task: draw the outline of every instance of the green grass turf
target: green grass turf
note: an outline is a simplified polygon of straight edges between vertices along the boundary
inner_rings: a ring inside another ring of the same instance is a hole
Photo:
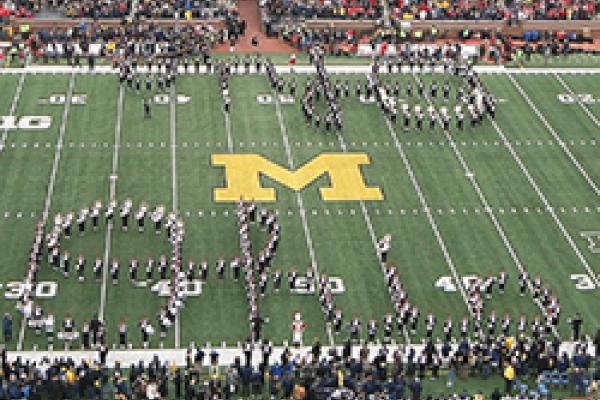
[[[174,117],[168,105],[153,105],[151,119],[143,119],[142,95],[125,89],[116,189],[118,199],[132,198],[136,208],[141,201],[173,207],[171,118],[175,118],[175,154],[177,205],[186,224],[184,259],[207,260],[211,269],[200,296],[189,298],[179,320],[182,347],[193,341],[233,345],[250,335],[243,283],[216,279],[214,265],[219,255],[229,259],[237,253],[238,236],[233,204],[216,204],[211,190],[225,185],[223,170],[210,165],[210,154],[228,152],[228,140],[217,77],[187,76],[178,78],[176,92],[192,97],[189,104],[177,105]],[[354,96],[354,82],[365,76],[345,75],[334,78],[351,80],[352,96],[341,101],[345,127],[341,134],[349,152],[367,152],[372,163],[362,168],[367,184],[383,188],[385,200],[365,203],[376,236],[394,235],[390,259],[395,262],[411,300],[425,314],[431,310],[442,320],[450,314],[457,322],[468,310],[459,292],[447,293],[433,285],[439,277],[452,275],[378,106],[362,104]],[[593,333],[600,323],[595,307],[599,299],[598,290],[578,291],[569,274],[587,272],[491,125],[487,120],[481,128],[452,131],[458,150],[469,167],[520,261],[534,274],[540,274],[561,299],[562,318],[561,335],[568,337],[567,317],[581,310],[586,332]],[[518,316],[540,313],[529,297],[518,298],[518,270],[444,135],[440,131],[406,132],[397,125],[397,135],[459,276],[495,274],[504,267],[509,273],[508,291],[489,300],[485,309]],[[0,257],[5,282],[21,280],[34,226],[43,209],[64,107],[38,104],[38,99],[67,92],[70,76],[26,76],[16,115],[51,115],[54,122],[48,131],[10,131],[6,149],[0,156],[0,212],[2,241],[6,246]],[[482,78],[499,99],[497,122],[594,272],[599,273],[600,263],[579,231],[598,229],[597,196],[506,76],[490,75]],[[359,202],[323,202],[317,189],[329,183],[323,176],[300,192],[320,274],[342,277],[347,291],[334,299],[348,317],[356,313],[363,322],[391,310],[391,303]],[[70,106],[51,204],[51,215],[92,205],[94,199],[108,200],[119,92],[115,76],[75,76],[74,93],[87,93],[87,104]],[[127,263],[134,256],[141,260],[170,252],[166,238],[155,236],[151,229],[140,235],[134,228],[126,233],[117,228],[112,233],[109,259],[118,258],[123,268],[118,286],[108,282],[105,311],[110,343],[117,342],[116,327],[121,319],[130,325],[130,339],[137,348],[141,343],[135,324],[144,314],[153,320],[164,300],[146,288],[134,288],[128,281]],[[232,110],[230,116],[233,152],[259,153],[282,166],[289,166],[276,106],[258,104],[255,96],[272,91],[264,76],[234,76],[231,80]],[[585,170],[595,181],[600,167],[592,143],[599,130],[578,105],[559,104],[555,94],[566,92],[552,75],[524,76],[515,77]],[[43,265],[39,280],[59,282],[57,298],[40,301],[60,319],[70,312],[78,325],[99,311],[101,286],[92,278],[91,263],[105,252],[105,224],[100,231],[62,242],[73,255],[84,253],[88,261],[87,280],[78,284],[74,274],[67,279]],[[308,325],[306,340],[318,337],[327,344],[326,328],[316,295],[291,295],[286,288],[276,295],[269,286],[269,295],[259,302],[269,321],[263,334],[277,343],[291,339],[289,326],[294,310],[300,310]],[[262,183],[277,190],[277,201],[268,207],[278,210],[283,239],[273,265],[286,273],[293,266],[302,272],[311,263],[295,192],[266,177]],[[342,152],[337,136],[306,125],[298,103],[281,106],[281,120],[289,137],[291,158],[297,168],[322,152]],[[563,76],[576,93],[591,93],[600,99],[600,86],[592,75]],[[1,77],[0,109],[7,115],[18,81],[16,77]],[[27,329],[23,348],[44,347],[45,341]],[[20,321],[13,299],[0,302],[0,312],[13,312],[17,332]],[[403,88],[412,76],[392,74],[385,79],[400,82]],[[175,329],[171,329],[163,346],[175,347]],[[264,240],[264,234],[253,228],[255,247]],[[600,105],[588,105],[591,112],[600,117]],[[412,341],[419,341],[424,334],[423,324]],[[300,89],[307,77],[296,76]],[[339,343],[347,338],[344,332],[334,339]],[[150,345],[160,346],[157,334]],[[16,337],[8,346],[15,348]]]
[[[519,60],[516,59],[506,63],[506,67],[522,67],[541,68],[545,67],[560,68],[585,68],[598,67],[600,64],[600,56],[589,54],[572,54],[565,56],[557,56],[546,59],[545,55],[533,54],[530,60],[526,60],[524,57]]]

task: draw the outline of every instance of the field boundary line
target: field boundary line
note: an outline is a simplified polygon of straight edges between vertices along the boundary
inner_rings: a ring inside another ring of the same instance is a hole
[[[563,140],[549,123],[537,107],[517,81],[516,81],[512,75],[508,75],[509,79],[526,101],[530,107],[535,113],[546,128],[548,132],[552,135],[557,142],[559,146],[575,166],[598,197],[600,195],[600,190],[592,179],[580,164],[568,148],[567,143]]]
[[[98,65],[91,72],[88,67],[78,68],[72,67],[65,65],[61,66],[47,65],[31,65],[24,68],[8,68],[0,69],[0,75],[31,74],[64,74],[95,75],[118,74],[120,70],[112,68],[110,65]],[[476,65],[472,68],[478,73],[483,74],[506,74],[510,75],[545,74],[600,74],[600,68],[591,67],[587,68],[576,67],[554,68],[541,67],[535,68],[516,68],[506,67],[502,65]],[[366,63],[363,65],[333,65],[328,67],[329,73],[350,73],[363,74],[371,72],[371,66]],[[314,74],[316,70],[314,66],[306,65],[300,65],[292,66],[283,64],[279,64],[274,66],[278,74]],[[144,74],[149,72],[147,66],[140,66],[137,71]],[[402,71],[392,73],[397,73],[408,74],[412,73],[408,67],[404,67]],[[178,75],[185,75],[186,73],[183,66],[179,66],[178,71]],[[435,68],[434,73],[438,74],[443,73],[443,67],[440,66]],[[252,65],[250,74],[261,74]],[[205,66],[201,66],[198,73],[207,73]],[[188,70],[187,75],[196,75],[195,71]],[[380,73],[388,75],[387,70]],[[156,73],[156,67],[151,71]],[[365,58],[365,63],[369,60]]]
[[[573,98],[576,102],[584,111],[597,127],[600,127],[600,122],[597,117],[593,114],[583,102],[579,99],[571,88],[558,74],[554,73],[553,76],[560,82],[564,89],[568,91],[569,94],[573,96]]]
[[[112,201],[116,199],[116,181],[118,177],[119,150],[120,146],[122,117],[124,98],[124,88],[123,84],[120,84],[115,127],[114,146],[111,175],[109,177],[110,182],[109,191],[109,201]],[[109,256],[112,243],[112,231],[114,227],[113,221],[109,221],[105,238],[105,245],[103,259],[103,270],[100,297],[100,303],[98,315],[99,319],[104,322],[104,317],[107,293],[108,268]]]
[[[575,254],[590,276],[596,286],[600,286],[600,282],[586,260],[569,233],[564,226],[555,212],[553,207],[549,203],[547,199],[514,149],[504,133],[495,120],[491,118],[488,118],[491,122],[494,128],[504,143],[509,152],[518,165],[532,187],[546,208],[546,209],[571,247]]]
[[[9,116],[15,116],[17,105],[20,99],[21,94],[24,84],[26,74],[22,73],[20,77],[11,106],[9,112]],[[4,150],[6,144],[8,133],[8,126],[4,128],[0,142],[0,152]]]
[[[500,237],[513,262],[521,274],[525,272],[524,268],[506,233],[497,219],[492,208],[482,190],[473,172],[464,158],[456,143],[448,131],[443,130],[444,136],[446,137],[457,159],[464,170],[465,174],[476,193],[486,213],[489,217],[497,233]],[[540,310],[544,311],[543,306],[539,300],[533,299],[533,303],[537,305]],[[424,96],[429,105],[433,107],[433,103],[426,91]],[[529,289],[533,294],[533,286],[529,279],[526,281]],[[439,114],[437,114],[437,121],[443,129],[443,123]],[[558,337],[558,332],[553,328],[553,333]]]
[[[300,192],[296,191],[296,199],[299,210],[305,238],[309,253],[312,268],[314,273],[315,287],[318,287],[320,273],[319,275],[318,264],[316,258],[311,234],[306,217],[306,212]],[[279,97],[277,92],[273,89],[273,96],[275,100],[275,105],[278,122],[279,122],[280,130],[283,140],[288,163],[291,169],[295,169],[295,165],[292,154],[286,127],[284,123]],[[330,345],[335,343],[330,325],[326,322],[326,329]]]
[[[75,78],[75,74],[71,74],[68,87],[65,105],[62,117],[57,143],[47,190],[47,195],[44,203],[44,207],[42,215],[42,224],[45,225],[47,223],[56,180],[57,173],[62,151],[68,117],[73,91]],[[22,317],[19,332],[19,336],[17,346],[17,351],[22,349],[25,336],[26,320]]]

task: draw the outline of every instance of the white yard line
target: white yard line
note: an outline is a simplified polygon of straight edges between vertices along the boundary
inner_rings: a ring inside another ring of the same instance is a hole
[[[223,109],[224,118],[225,126],[227,137],[227,144],[228,150],[231,154],[234,150],[234,142],[232,132],[230,117],[229,113],[227,112]]]
[[[63,114],[57,143],[48,188],[47,194],[44,206],[43,218],[44,225],[47,221],[52,199],[57,173],[63,146],[66,129],[66,125],[72,99],[75,76],[76,75],[72,74],[69,83],[67,95],[65,101],[65,105]]]
[[[61,123],[53,162],[47,190],[47,194],[42,215],[42,223],[45,225],[48,219],[57,174],[63,146],[67,123],[74,86],[75,75],[71,74]],[[17,346],[17,350],[21,350],[24,343],[26,323],[25,318],[22,318],[21,321]]]
[[[21,74],[11,106],[9,112],[9,116],[14,116],[16,112],[17,105],[20,98],[21,94],[24,84],[26,74]],[[4,151],[8,134],[8,125],[3,131],[2,136],[0,140],[0,151]]]
[[[581,107],[588,116],[594,123],[598,127],[600,127],[600,122],[597,118],[578,97],[560,75],[554,72],[554,77],[560,82],[563,87],[569,94],[573,96],[573,98]]]
[[[431,212],[430,208],[411,167],[410,163],[396,134],[395,129],[391,124],[390,120],[386,118],[385,119],[388,129],[394,141],[395,146],[402,160],[402,161],[420,201],[423,210],[426,214],[427,218],[450,271],[458,287],[462,297],[467,307],[469,314],[473,316],[472,310],[469,306],[468,298],[465,289],[444,241]]]
[[[600,190],[590,176],[583,168],[571,152],[566,144],[549,123],[526,93],[512,75],[507,75],[510,80],[520,93],[525,100],[557,142],[567,156],[575,166],[587,182],[596,195],[600,196]]]
[[[111,174],[109,177],[110,182],[109,193],[109,201],[116,199],[116,182],[118,178],[119,150],[120,146],[122,117],[124,97],[124,86],[120,84],[117,110],[114,139],[114,145]],[[108,225],[106,233],[103,260],[103,271],[100,298],[100,303],[98,316],[101,321],[104,321],[104,316],[106,303],[107,293],[108,269],[109,257],[112,241],[113,222],[111,221]]]
[[[363,200],[360,200],[361,211],[367,227],[373,246],[374,251],[379,264],[383,274],[384,280],[386,275],[386,265],[381,259],[377,250],[378,248],[378,241],[368,210],[365,205]],[[346,153],[348,152],[347,146],[343,137],[339,131],[336,132],[337,137],[343,152]],[[407,343],[409,343],[410,339],[408,335],[408,332],[404,331],[404,336]]]
[[[311,235],[306,216],[306,212],[300,192],[296,192],[296,199],[299,210],[304,233],[313,271],[314,273],[315,287],[318,287],[319,279],[319,272]],[[292,155],[286,127],[283,120],[283,115],[281,110],[281,106],[278,94],[273,90],[273,96],[275,100],[276,112],[283,140],[289,167],[293,170],[295,170],[295,164]],[[334,345],[334,340],[330,324],[326,324],[327,333],[330,345]]]
[[[177,97],[176,93],[175,82],[173,82],[171,86],[170,101],[170,125],[171,147],[172,178],[172,210],[177,215],[179,214],[178,205],[177,171],[176,166],[176,107]],[[180,315],[181,309],[176,313],[175,320],[175,348],[180,348],[181,334],[181,320]]]
[[[443,131],[444,134],[455,154],[465,173],[465,175],[476,192],[479,199],[502,241],[512,260],[520,273],[524,273],[525,269],[522,263],[513,247],[504,230],[497,219],[492,208],[489,203],[486,197],[483,193],[473,173],[473,171],[468,165],[452,136],[447,131]],[[533,300],[536,305],[543,311],[544,309],[540,301],[536,300]],[[433,106],[433,103],[428,95],[425,93],[425,98],[429,105]],[[437,118],[439,125],[443,127],[443,123],[438,113]],[[533,292],[533,286],[529,280],[527,283],[531,292]],[[558,334],[555,330],[554,334],[558,336]]]
[[[586,270],[597,287],[600,286],[600,282],[594,272],[568,232],[556,214],[553,207],[550,204],[546,198],[522,161],[515,151],[503,132],[495,120],[490,118],[491,123],[500,137],[503,141],[505,146],[519,166],[521,170],[540,199],[574,252],[579,260]]]
[[[228,150],[231,154],[234,150],[234,146],[232,134],[231,129],[231,123],[229,113],[225,112],[224,111],[225,126],[227,134],[227,140]]]
[[[178,198],[177,181],[176,158],[176,91],[174,82],[171,86],[170,116],[170,124],[171,146],[172,179],[172,207],[174,212],[178,214]]]

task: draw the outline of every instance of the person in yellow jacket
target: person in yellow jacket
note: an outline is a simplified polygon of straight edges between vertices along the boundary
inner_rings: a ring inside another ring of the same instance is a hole
[[[515,370],[512,364],[508,364],[504,369],[505,389],[507,395],[511,395],[512,391],[512,388],[515,376]]]

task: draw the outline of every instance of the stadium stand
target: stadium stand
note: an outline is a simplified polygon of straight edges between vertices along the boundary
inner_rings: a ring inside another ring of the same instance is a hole
[[[323,2],[317,1],[268,0],[263,5],[270,16],[277,19],[282,18],[290,18],[294,19],[305,18],[345,19],[376,19],[381,17],[383,9],[379,2],[372,0],[340,0]]]
[[[509,20],[513,19],[522,20],[589,20],[596,19],[598,1],[561,1],[545,2],[541,1],[527,2],[507,2],[502,5],[492,1],[441,1],[437,2],[429,1],[406,1],[400,0],[390,2],[390,6],[393,12],[393,17],[402,20],[410,20],[414,19],[425,20]]]
[[[189,0],[185,1],[179,0],[172,0],[168,1],[141,1],[135,11],[135,14],[141,17],[151,18],[200,19],[223,18],[228,18],[237,14],[235,6],[235,2],[219,0]]]
[[[45,358],[31,363],[3,350],[0,354],[3,372],[0,398],[58,399],[67,398],[106,398],[110,393],[117,399],[201,398],[222,399],[269,396],[273,399],[326,399],[381,398],[392,399],[419,398],[435,380],[444,382],[448,392],[435,399],[477,399],[484,394],[482,390],[457,393],[456,380],[460,377],[471,379],[504,379],[504,388],[496,387],[489,395],[491,399],[510,398],[535,398],[543,395],[549,398],[553,393],[594,394],[600,381],[600,358],[594,359],[585,344],[577,345],[572,356],[558,352],[556,343],[537,342],[523,337],[512,343],[501,339],[482,343],[462,342],[454,346],[447,344],[435,346],[429,343],[424,346],[402,349],[370,348],[353,344],[349,341],[336,348],[323,346],[317,341],[307,348],[275,348],[268,342],[233,350],[189,347],[183,361],[175,362],[173,357],[149,353],[145,361],[114,360],[107,348],[102,346],[95,355],[86,359],[77,359],[69,357]]]

